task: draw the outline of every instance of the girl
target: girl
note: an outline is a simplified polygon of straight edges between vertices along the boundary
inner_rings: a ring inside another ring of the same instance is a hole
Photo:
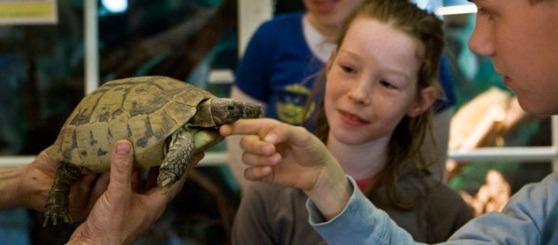
[[[362,4],[363,0],[337,0],[333,1],[313,0],[301,0],[304,6],[305,11],[296,11],[277,15],[272,19],[262,24],[250,39],[235,74],[235,81],[230,94],[232,98],[259,103],[263,105],[266,117],[275,118],[283,122],[295,125],[304,125],[310,129],[314,129],[315,123],[307,121],[307,115],[311,114],[313,107],[309,107],[305,116],[305,104],[308,100],[317,73],[323,69],[331,53],[336,47],[344,23],[350,15]],[[452,109],[455,103],[452,80],[448,62],[445,58],[438,75],[445,96],[436,101],[433,124],[433,130],[437,146],[427,140],[422,149],[428,152],[427,156],[441,164],[432,164],[429,170],[443,179],[444,162],[447,156],[447,145],[449,134],[449,126]],[[242,151],[238,146],[239,137],[227,137],[228,164],[241,187],[248,183],[242,175],[245,168],[240,158]]]
[[[437,70],[444,44],[441,21],[405,0],[367,0],[348,20],[337,46],[327,63],[324,75],[316,81],[315,94],[323,94],[323,101],[317,109],[316,119],[320,127],[317,134],[340,164],[344,172],[356,181],[357,185],[375,205],[385,210],[396,223],[407,231],[418,241],[433,243],[446,240],[453,232],[472,217],[472,212],[459,195],[430,176],[427,168],[429,164],[421,154],[420,147],[431,121],[433,103],[437,97],[439,86],[436,81]],[[281,152],[297,146],[278,144],[277,149],[280,154],[271,159],[282,163],[264,171],[273,171],[263,180],[281,185],[297,187],[302,190],[269,185],[249,185],[245,192],[233,226],[233,244],[318,244],[324,242],[308,223],[308,214],[305,209],[306,192],[311,190],[316,176],[303,175],[304,169],[290,168],[289,159],[280,159]],[[222,135],[245,133],[266,133],[255,129],[265,124],[296,128],[291,131],[308,134],[305,130],[265,119],[237,123],[251,125],[254,130],[230,132],[229,126],[222,127]],[[261,157],[245,152],[243,158],[246,162],[263,161]],[[257,136],[248,136],[240,143],[250,152],[250,139],[255,140]],[[331,197],[338,196],[345,186],[331,190]],[[332,210],[332,212],[322,212],[325,216],[334,215],[342,210]],[[290,179],[282,177],[292,175]]]

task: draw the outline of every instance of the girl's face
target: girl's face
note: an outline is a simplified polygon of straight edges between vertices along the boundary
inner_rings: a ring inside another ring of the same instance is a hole
[[[339,27],[352,11],[356,9],[364,0],[303,0],[304,5],[307,10],[312,21],[318,23],[322,26],[331,28],[335,28]]]
[[[326,89],[324,102],[326,115],[330,126],[330,136],[343,143],[353,145],[362,144],[382,139],[387,141],[402,118],[406,115],[413,117],[420,114],[429,108],[436,96],[436,90],[432,87],[424,88],[419,93],[417,86],[418,72],[421,64],[417,55],[421,54],[422,48],[415,39],[389,25],[373,19],[357,18],[352,23],[338,51],[334,52],[328,62]]]

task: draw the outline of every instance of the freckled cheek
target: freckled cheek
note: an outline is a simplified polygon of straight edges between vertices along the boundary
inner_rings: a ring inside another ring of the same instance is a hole
[[[407,109],[402,107],[402,105],[399,105],[388,99],[385,100],[381,99],[377,99],[379,100],[375,100],[369,110],[373,110],[376,115],[383,118],[387,121],[392,121],[397,123],[406,115],[407,111]]]
[[[335,105],[336,97],[329,89],[326,89],[324,97],[324,105],[327,118],[328,117],[330,116],[330,111],[334,109]]]
[[[328,101],[334,101],[339,98],[341,97],[349,91],[348,86],[335,82],[328,82],[326,85],[325,96],[325,100]]]

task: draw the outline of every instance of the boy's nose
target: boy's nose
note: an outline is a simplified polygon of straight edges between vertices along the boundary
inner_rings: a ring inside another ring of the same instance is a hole
[[[469,47],[475,54],[489,57],[494,56],[495,52],[495,48],[493,40],[493,28],[489,23],[485,23],[489,20],[480,19],[477,15],[477,21],[468,43]]]

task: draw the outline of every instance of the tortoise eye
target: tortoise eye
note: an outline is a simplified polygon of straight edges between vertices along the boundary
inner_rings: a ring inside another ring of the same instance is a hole
[[[234,106],[230,105],[228,105],[226,109],[230,111],[232,111],[236,108]]]

